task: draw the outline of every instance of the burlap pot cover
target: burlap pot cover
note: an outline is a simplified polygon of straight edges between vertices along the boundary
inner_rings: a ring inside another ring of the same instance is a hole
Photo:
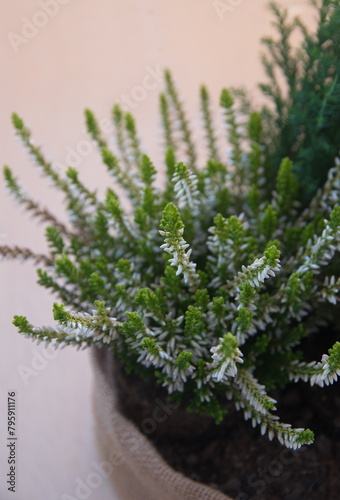
[[[164,461],[146,436],[142,434],[136,426],[122,415],[117,408],[117,400],[114,384],[108,382],[103,364],[94,351],[92,356],[94,369],[94,410],[97,442],[107,479],[112,482],[114,489],[120,500],[232,500],[231,498],[209,487],[194,481],[175,471]]]

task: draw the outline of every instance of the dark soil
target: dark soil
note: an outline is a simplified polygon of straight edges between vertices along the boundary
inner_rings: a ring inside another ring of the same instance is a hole
[[[271,442],[266,437],[262,437],[258,427],[253,429],[250,422],[245,422],[242,413],[235,411],[232,404],[226,404],[229,412],[224,422],[217,427],[210,418],[187,413],[167,401],[165,393],[131,375],[125,375],[116,363],[105,363],[108,378],[118,386],[122,412],[139,426],[142,432],[147,434],[165,460],[176,470],[195,480],[202,482],[227,494],[237,500],[340,500],[340,383],[325,388],[313,387],[303,383],[293,384],[282,391],[272,395],[279,401],[278,412],[282,421],[290,423],[295,427],[308,427],[315,432],[315,443],[295,451],[288,450],[275,439]],[[113,355],[101,351],[100,356],[107,358]]]
[[[249,422],[242,421],[243,417],[240,412],[232,412],[227,416],[226,421],[212,439],[196,438],[191,435],[185,441],[181,439],[176,442],[172,439],[160,438],[153,440],[160,453],[173,468],[196,480],[208,484],[238,500],[308,500],[340,500],[340,397],[339,384],[325,389],[308,387],[304,384],[297,384],[286,389],[278,409],[282,421],[290,423],[297,427],[309,427],[315,432],[315,443],[295,451],[287,450],[276,440],[271,441],[261,436],[258,428],[253,429]]]

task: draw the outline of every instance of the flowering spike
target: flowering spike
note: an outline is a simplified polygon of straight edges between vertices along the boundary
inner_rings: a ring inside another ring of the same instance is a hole
[[[196,264],[190,261],[191,249],[187,250],[189,246],[183,238],[184,225],[182,221],[177,207],[173,204],[169,202],[163,211],[163,214],[160,226],[161,227],[160,234],[165,238],[165,243],[161,247],[164,251],[172,255],[172,257],[169,261],[169,265],[177,267],[177,275],[183,274],[184,280],[188,284],[190,288],[197,289],[200,283],[200,278],[196,271]]]

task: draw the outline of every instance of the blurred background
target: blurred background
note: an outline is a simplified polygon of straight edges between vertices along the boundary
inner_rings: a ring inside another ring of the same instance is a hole
[[[161,138],[158,114],[158,96],[163,87],[162,74],[165,67],[171,69],[193,124],[195,140],[200,141],[198,92],[201,82],[206,84],[217,107],[220,90],[227,86],[247,87],[256,104],[262,99],[255,85],[265,79],[260,61],[261,37],[272,33],[271,17],[266,0],[15,0],[7,2],[0,2],[1,45],[0,122],[1,163],[9,165],[28,192],[61,219],[65,220],[60,195],[41,177],[14,138],[10,115],[15,110],[30,127],[37,142],[42,142],[44,153],[64,170],[68,166],[78,167],[81,177],[92,188],[103,189],[109,179],[95,149],[85,133],[83,109],[90,107],[104,126],[108,126],[112,104],[120,102],[135,115],[145,151],[149,153],[158,167],[161,163]],[[5,261],[0,263],[0,323],[1,327],[0,394],[0,499],[36,500],[78,499],[76,486],[88,479],[100,460],[94,443],[91,407],[92,382],[90,354],[86,351],[78,352],[71,348],[60,351],[47,350],[18,335],[11,323],[14,314],[26,315],[35,326],[52,324],[51,308],[54,298],[36,284],[36,273],[33,264]],[[0,176],[0,244],[26,246],[38,252],[45,252],[44,228],[22,211],[7,194]],[[6,425],[7,391],[17,390],[17,486],[15,494],[8,492],[4,470],[7,474]],[[313,20],[307,1],[280,0],[279,4],[288,8],[291,15],[300,15],[311,24]],[[108,481],[103,480],[82,497],[100,500],[115,498]]]

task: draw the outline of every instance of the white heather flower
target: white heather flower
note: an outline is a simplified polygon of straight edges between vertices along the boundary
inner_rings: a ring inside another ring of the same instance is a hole
[[[234,377],[237,373],[237,368],[236,363],[244,363],[242,358],[243,354],[237,346],[237,341],[235,336],[230,333],[219,339],[219,344],[211,348],[210,351],[212,355],[213,362],[211,366],[214,370],[211,375],[218,383],[225,377]]]

